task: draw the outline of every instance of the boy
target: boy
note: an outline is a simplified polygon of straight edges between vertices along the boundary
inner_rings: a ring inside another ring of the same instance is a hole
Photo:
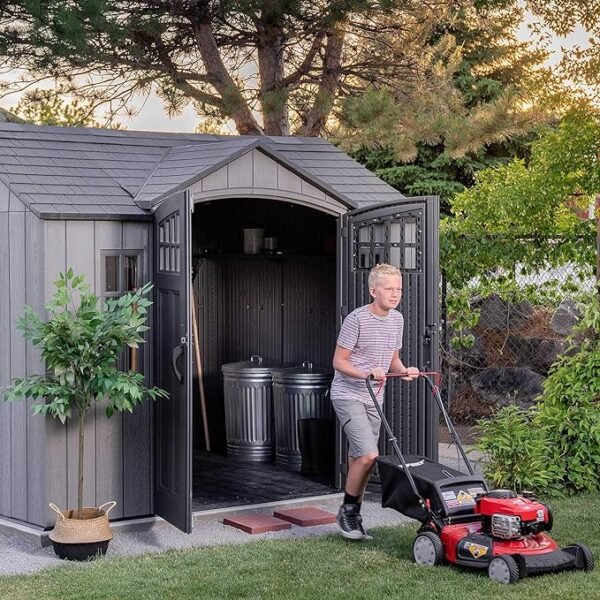
[[[402,315],[395,310],[401,300],[402,282],[400,270],[388,264],[379,264],[370,271],[368,283],[372,302],[355,310],[346,317],[340,330],[333,360],[335,374],[331,388],[331,400],[339,421],[349,441],[348,466],[344,500],[338,512],[337,519],[342,535],[349,539],[362,540],[372,539],[363,527],[360,511],[363,496],[371,472],[378,456],[378,442],[381,420],[366,387],[365,381],[369,375],[380,381],[385,379],[387,372],[406,373],[405,380],[410,381],[419,376],[419,370],[414,367],[405,367],[398,354],[401,348],[404,321]]]

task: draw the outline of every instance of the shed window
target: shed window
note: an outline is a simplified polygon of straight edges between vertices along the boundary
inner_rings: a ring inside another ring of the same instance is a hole
[[[104,268],[103,275],[103,299],[112,298],[117,298],[128,292],[134,292],[139,288],[141,283],[140,278],[141,251],[113,251],[101,251],[104,258],[103,263]],[[121,368],[137,371],[139,362],[138,357],[138,349],[132,348],[128,348],[126,353],[123,355]]]

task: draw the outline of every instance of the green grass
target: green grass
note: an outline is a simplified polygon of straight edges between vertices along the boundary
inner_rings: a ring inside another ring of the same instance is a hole
[[[388,598],[463,600],[496,598],[509,599],[600,599],[600,567],[591,573],[571,572],[526,579],[513,586],[501,586],[490,581],[483,573],[450,566],[430,568],[417,567],[410,560],[415,525],[374,530],[375,539],[368,543],[352,543],[335,536],[297,540],[259,541],[241,545],[168,552],[129,558],[109,558],[85,564],[67,564],[28,576],[0,577],[0,599],[116,599],[159,598],[164,599],[211,598],[333,599],[337,598],[378,600]],[[600,495],[584,495],[554,502],[555,522],[554,536],[561,545],[579,541],[589,544],[598,562],[600,558]]]

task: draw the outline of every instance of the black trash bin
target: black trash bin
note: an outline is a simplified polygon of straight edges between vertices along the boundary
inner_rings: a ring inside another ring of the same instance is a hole
[[[335,464],[335,418],[308,418],[298,420],[298,435],[301,458],[301,475],[320,481],[329,485],[333,484]]]

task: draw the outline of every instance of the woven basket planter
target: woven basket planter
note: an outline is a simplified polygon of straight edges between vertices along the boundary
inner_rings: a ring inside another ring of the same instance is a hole
[[[87,560],[96,556],[105,554],[109,543],[113,536],[108,517],[108,514],[117,503],[113,501],[104,504],[97,508],[93,507],[84,507],[79,513],[75,510],[61,511],[53,502],[48,506],[58,514],[55,528],[49,533],[49,538],[53,543],[56,554],[61,558],[73,560]]]

